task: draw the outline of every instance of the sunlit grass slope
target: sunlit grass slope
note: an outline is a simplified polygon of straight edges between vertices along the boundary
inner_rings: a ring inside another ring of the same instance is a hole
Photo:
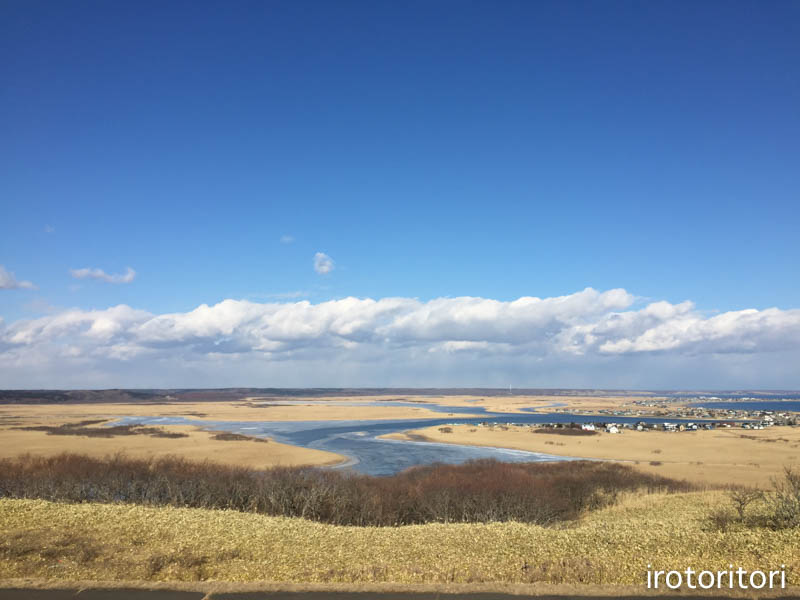
[[[730,563],[748,569],[774,569],[785,563],[790,584],[797,585],[800,575],[800,535],[797,530],[736,529],[720,532],[709,525],[709,514],[727,500],[722,492],[695,492],[676,494],[636,494],[625,497],[616,505],[590,514],[579,521],[555,528],[515,523],[479,524],[433,524],[398,527],[339,527],[293,518],[279,518],[231,511],[96,504],[65,504],[36,500],[0,500],[0,578],[28,577],[71,580],[204,580],[314,582],[494,582],[613,583],[644,584],[647,563],[661,569],[726,568]]]

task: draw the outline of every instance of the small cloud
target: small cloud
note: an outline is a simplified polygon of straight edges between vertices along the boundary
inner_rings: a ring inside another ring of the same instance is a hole
[[[326,254],[321,252],[317,252],[314,257],[314,269],[317,273],[322,275],[329,274],[334,268],[334,262],[332,258]]]
[[[289,300],[303,297],[307,297],[311,295],[311,293],[307,291],[295,290],[297,291],[291,291],[276,293],[269,293],[265,292],[249,294],[246,298],[250,300],[279,300],[284,299]]]
[[[295,238],[291,235],[284,235],[280,237],[280,242],[284,244],[290,244],[294,242]]]
[[[18,281],[13,272],[7,271],[3,265],[0,265],[0,289],[36,289],[36,287],[31,281]]]
[[[55,232],[55,227],[52,226],[48,224],[46,224],[44,228],[44,232],[49,234]]]
[[[310,296],[308,292],[304,291],[296,290],[298,291],[293,291],[281,293],[268,294],[264,296],[268,298],[281,299],[291,299]]]
[[[137,272],[128,266],[125,274],[108,274],[101,269],[97,268],[70,269],[70,274],[77,279],[97,279],[109,283],[129,283],[133,281]]]
[[[53,305],[41,298],[35,298],[23,306],[24,309],[29,312],[43,314],[54,314],[60,311],[61,308]]]

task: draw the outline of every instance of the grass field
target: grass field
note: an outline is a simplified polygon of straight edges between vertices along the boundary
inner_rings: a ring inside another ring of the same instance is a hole
[[[193,460],[211,460],[217,462],[259,468],[279,466],[317,465],[336,464],[346,459],[334,453],[279,443],[271,440],[267,443],[245,440],[217,439],[218,432],[204,431],[192,426],[171,426],[161,427],[164,431],[184,435],[180,437],[154,437],[150,435],[128,435],[105,438],[76,435],[50,435],[43,431],[35,431],[16,429],[8,426],[0,430],[0,458],[12,458],[23,452],[41,456],[50,456],[66,452],[77,452],[97,457],[122,452],[131,457],[150,458],[176,455]],[[60,425],[68,421],[53,419],[52,423]]]
[[[744,430],[737,428],[675,433],[656,431],[641,432],[625,430],[619,434],[600,433],[592,436],[572,436],[543,433],[532,434],[530,427],[479,427],[459,425],[450,428],[452,432],[444,432],[438,427],[430,427],[384,436],[393,439],[407,439],[411,436],[430,441],[471,445],[503,447],[566,456],[626,461],[642,471],[706,485],[739,485],[769,488],[773,478],[780,477],[785,467],[800,467],[800,427],[774,427],[762,430]]]
[[[231,511],[147,507],[113,504],[71,504],[32,500],[0,500],[0,579],[21,578],[84,580],[351,582],[441,583],[446,582],[520,582],[644,584],[647,564],[664,569],[725,569],[730,563],[748,569],[775,569],[786,564],[789,584],[800,583],[800,536],[797,531],[735,528],[720,532],[709,523],[712,512],[727,503],[724,492],[693,492],[677,494],[630,494],[616,505],[590,514],[579,521],[554,528],[515,523],[471,524],[433,524],[399,527],[342,527],[315,523],[301,519],[279,518]]]

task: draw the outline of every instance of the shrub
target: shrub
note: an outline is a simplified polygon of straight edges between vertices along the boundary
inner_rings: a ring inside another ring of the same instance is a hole
[[[772,528],[777,529],[791,528],[800,526],[800,473],[789,467],[785,467],[783,480],[772,482],[776,491],[769,497],[770,509],[770,515],[769,522]]]
[[[728,491],[727,496],[731,503],[732,507],[720,507],[712,512],[709,517],[712,528],[723,531],[735,524],[750,528],[765,527],[777,530],[800,527],[800,474],[786,467],[783,479],[773,481],[773,492],[765,492],[749,488],[735,488]],[[754,514],[748,514],[747,509],[753,502],[762,501],[761,508]]]
[[[99,459],[82,455],[64,454],[48,458],[27,456],[0,461],[0,496],[74,502],[116,502],[249,511],[278,516],[299,517],[339,525],[382,526],[437,522],[522,521],[542,524],[577,518],[582,512],[615,503],[617,492],[636,489],[680,491],[691,489],[690,484],[636,471],[624,464],[587,461],[569,461],[553,463],[505,463],[483,459],[460,465],[438,464],[416,467],[389,477],[374,477],[337,470],[309,468],[276,468],[264,471],[205,462],[194,462],[175,457],[135,459],[120,455]]]
[[[750,488],[743,488],[728,491],[728,496],[734,506],[740,521],[744,521],[746,508],[753,502],[762,498],[763,496],[763,492],[759,490]]]

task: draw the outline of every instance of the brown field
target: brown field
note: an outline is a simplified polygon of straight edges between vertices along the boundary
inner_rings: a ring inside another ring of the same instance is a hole
[[[0,405],[0,426],[23,419],[27,422],[48,423],[55,421],[76,421],[101,417],[110,418],[126,416],[176,416],[202,420],[274,421],[376,419],[434,418],[442,415],[424,408],[423,403],[418,407],[368,406],[344,406],[335,403],[343,398],[329,399],[330,406],[312,402],[307,405],[278,406],[279,400],[267,400],[251,399],[233,402],[181,402],[159,403],[33,404],[10,404]],[[354,401],[367,401],[371,398],[355,398]]]
[[[168,426],[161,428],[167,431],[184,433],[187,437],[173,438],[154,437],[147,435],[133,435],[105,438],[79,436],[51,435],[41,431],[22,431],[5,426],[0,429],[0,458],[11,458],[23,453],[46,456],[69,452],[85,454],[97,458],[123,451],[127,456],[145,458],[173,455],[195,460],[211,460],[217,462],[259,468],[278,466],[320,465],[340,463],[345,458],[333,453],[278,443],[271,440],[267,443],[250,440],[232,441],[213,439],[218,432],[202,431],[193,426]]]
[[[602,433],[592,436],[571,436],[543,433],[534,435],[528,426],[502,428],[460,425],[452,427],[452,433],[441,433],[438,426],[385,436],[394,439],[410,439],[409,436],[419,436],[428,441],[518,449],[564,456],[629,461],[639,470],[673,478],[714,485],[732,484],[768,488],[773,478],[780,477],[785,466],[800,467],[800,427],[777,427],[761,430],[745,430],[738,428],[673,433],[656,431],[624,431],[619,434]]]

